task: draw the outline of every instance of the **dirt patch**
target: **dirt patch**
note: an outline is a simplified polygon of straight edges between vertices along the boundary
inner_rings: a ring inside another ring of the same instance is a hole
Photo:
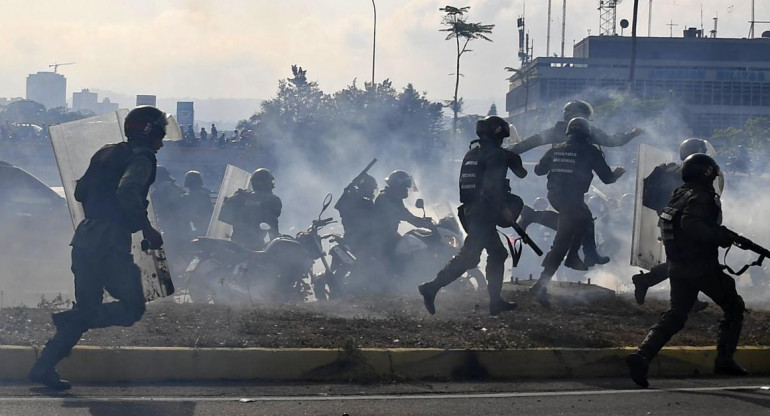
[[[653,300],[641,307],[625,296],[581,306],[556,303],[550,310],[542,308],[526,293],[513,294],[520,308],[497,318],[489,318],[485,294],[442,292],[437,301],[438,315],[428,316],[418,296],[402,297],[381,296],[344,301],[293,305],[265,305],[242,307],[210,305],[181,304],[165,301],[150,304],[143,319],[131,328],[116,327],[89,331],[84,336],[81,345],[117,346],[246,347],[301,348],[389,348],[407,347],[477,349],[552,347],[616,347],[637,345],[666,308],[666,303]],[[42,345],[54,332],[48,309],[19,307],[0,310],[0,345]],[[669,345],[714,345],[720,312],[718,307],[711,305],[704,312],[692,313],[686,327]],[[770,345],[770,312],[754,311],[746,316],[741,345]]]

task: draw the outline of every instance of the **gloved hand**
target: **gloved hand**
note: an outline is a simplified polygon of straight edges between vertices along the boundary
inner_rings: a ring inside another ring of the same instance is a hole
[[[726,248],[734,244],[741,246],[738,242],[740,238],[742,241],[746,241],[746,239],[731,231],[724,226],[720,226],[717,235],[717,243],[721,248]]]
[[[631,130],[630,134],[632,137],[636,137],[645,133],[646,132],[642,129],[637,127],[632,130]]]
[[[433,219],[430,217],[425,217],[421,219],[421,227],[428,228],[432,228],[434,225]]]
[[[617,167],[613,170],[613,174],[614,174],[616,179],[618,179],[623,176],[624,172],[625,174],[625,169],[621,167]]]

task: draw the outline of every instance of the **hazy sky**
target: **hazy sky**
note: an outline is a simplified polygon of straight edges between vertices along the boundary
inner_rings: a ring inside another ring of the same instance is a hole
[[[168,97],[221,98],[269,98],[275,94],[278,79],[290,76],[290,64],[298,64],[309,70],[309,76],[328,92],[338,90],[357,78],[360,83],[371,78],[372,8],[371,0],[85,0],[10,0],[0,3],[0,25],[4,33],[0,40],[0,96],[24,96],[26,74],[49,69],[48,64],[74,61],[78,64],[58,68],[68,79],[68,99],[72,92],[88,87],[130,94],[145,93]],[[378,13],[376,79],[391,78],[399,89],[410,81],[436,101],[451,98],[453,86],[454,45],[439,32],[442,13],[438,10],[447,0],[377,0]],[[477,41],[463,60],[461,94],[471,104],[470,111],[483,112],[494,101],[502,111],[507,84],[504,66],[518,66],[516,20],[523,10],[523,0],[466,0],[452,5],[471,5],[470,20],[496,25],[492,36],[494,43]],[[701,26],[701,5],[705,29],[713,27],[712,17],[719,15],[719,37],[744,37],[748,35],[751,0],[654,0],[652,35],[669,36],[668,24],[673,18],[675,36],[680,36],[684,26]],[[566,50],[570,56],[573,42],[599,30],[598,0],[568,0]],[[528,0],[525,13],[537,56],[545,54],[547,0]],[[553,0],[551,53],[560,51],[561,0]],[[757,20],[770,20],[770,0],[756,0]],[[647,35],[648,0],[640,0],[640,35]],[[625,0],[618,6],[619,18],[630,18],[633,0]],[[757,33],[770,29],[770,25],[758,25]]]

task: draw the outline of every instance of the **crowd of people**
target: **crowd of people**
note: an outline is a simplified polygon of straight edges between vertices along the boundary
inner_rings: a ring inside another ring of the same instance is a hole
[[[417,287],[428,313],[435,314],[439,291],[479,264],[482,251],[487,251],[486,276],[490,315],[495,316],[518,307],[501,296],[505,260],[509,255],[498,234],[498,227],[524,229],[533,222],[556,230],[552,244],[543,262],[540,276],[530,293],[544,307],[550,307],[549,283],[560,265],[583,271],[610,261],[596,249],[596,224],[585,197],[595,174],[604,184],[612,184],[625,174],[623,167],[610,168],[601,147],[623,146],[644,132],[639,128],[611,135],[590,124],[593,108],[585,101],[570,101],[564,108],[563,117],[554,127],[519,142],[511,148],[503,148],[503,140],[511,135],[511,125],[499,116],[489,116],[476,123],[477,139],[472,141],[459,171],[459,220],[468,235],[457,253],[431,280]],[[30,372],[29,379],[57,389],[70,388],[54,369],[88,329],[117,325],[130,327],[145,311],[138,269],[130,257],[131,233],[141,231],[150,248],[169,247],[203,234],[213,211],[210,191],[205,188],[200,174],[192,170],[185,175],[184,188],[178,186],[166,169],[158,166],[154,155],[163,145],[167,114],[147,105],[133,109],[125,119],[127,142],[106,146],[95,154],[86,173],[79,182],[74,197],[84,205],[86,219],[78,225],[73,241],[73,270],[77,287],[75,308],[53,315],[57,331]],[[687,140],[681,146],[682,165],[661,165],[659,174],[667,177],[651,186],[657,195],[645,197],[644,205],[659,212],[661,235],[669,262],[650,273],[634,276],[636,301],[643,302],[647,289],[668,277],[671,282],[671,306],[627,361],[633,381],[646,388],[649,362],[673,335],[681,330],[701,291],[724,310],[717,341],[716,373],[732,375],[747,374],[733,359],[741,330],[744,308],[732,277],[723,272],[717,257],[719,247],[748,247],[750,242],[722,226],[720,201],[713,184],[721,169],[706,152],[703,140]],[[413,215],[404,203],[413,184],[411,174],[396,169],[385,180],[385,188],[376,194],[377,180],[363,172],[345,190],[336,207],[342,219],[346,244],[376,280],[386,280],[399,272],[396,252],[401,221],[426,229],[436,226],[432,218]],[[278,235],[282,201],[273,192],[275,179],[269,169],[257,169],[250,178],[251,189],[242,189],[226,198],[218,219],[233,226],[232,241],[250,250],[259,250]],[[543,145],[551,145],[534,168],[534,174],[547,177],[547,199],[553,211],[544,206],[528,207],[514,192],[518,185],[506,179],[509,170],[522,182],[529,175],[519,154]],[[151,192],[163,235],[148,220],[147,206]],[[117,301],[102,304],[100,294],[105,288]],[[210,137],[203,128],[202,137]]]
[[[223,131],[219,131],[213,122],[208,130],[202,126],[197,134],[192,124],[182,128],[183,139],[178,143],[183,146],[194,147],[210,147],[215,148],[238,147],[245,147],[247,142],[243,133],[235,130],[229,135]]]

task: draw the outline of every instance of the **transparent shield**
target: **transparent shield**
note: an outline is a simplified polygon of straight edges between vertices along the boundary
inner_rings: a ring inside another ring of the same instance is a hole
[[[244,170],[228,163],[222,183],[220,187],[213,213],[206,235],[209,238],[229,240],[232,232],[232,225],[219,221],[219,217],[225,198],[231,196],[240,189],[247,189],[249,185],[251,174]]]
[[[122,125],[128,110],[119,111],[53,126],[49,129],[53,148],[74,228],[85,218],[81,204],[75,200],[74,193],[76,182],[85,172],[88,167],[91,156],[104,145],[124,141]],[[150,301],[170,295],[174,290],[163,250],[141,251],[142,233],[132,235],[132,254],[142,273],[142,280],[146,299]],[[151,203],[148,210],[151,223],[157,228],[157,222]]]
[[[166,134],[164,138],[164,141],[174,142],[183,140],[183,135],[180,126],[174,116],[168,115],[167,117]]]
[[[636,189],[634,210],[631,260],[629,264],[649,270],[655,265],[665,262],[665,249],[659,239],[658,217],[655,211],[642,205],[643,183],[644,179],[651,174],[655,167],[663,163],[668,163],[674,161],[673,154],[645,144],[640,144],[638,152],[638,166],[636,180]]]

